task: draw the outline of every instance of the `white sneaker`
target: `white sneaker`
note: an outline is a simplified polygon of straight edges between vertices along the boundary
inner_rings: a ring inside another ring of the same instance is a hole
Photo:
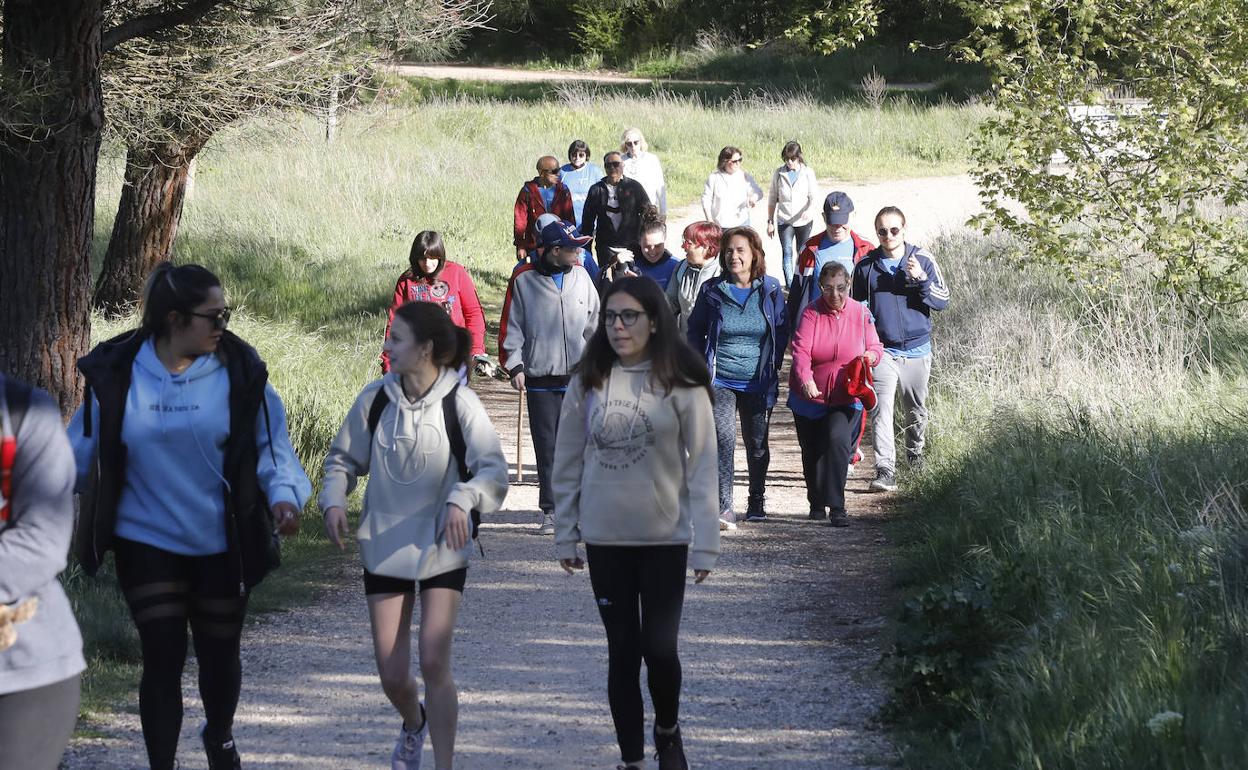
[[[554,524],[553,515],[549,513],[543,512],[541,522],[539,526],[539,534],[554,534]]]
[[[421,711],[424,722],[419,730],[409,730],[405,726],[401,726],[400,734],[392,753],[392,770],[420,770],[424,743],[428,725],[424,708],[422,703]]]
[[[728,510],[721,513],[719,517],[719,527],[720,531],[731,531],[737,529],[736,518],[735,514],[732,510]]]

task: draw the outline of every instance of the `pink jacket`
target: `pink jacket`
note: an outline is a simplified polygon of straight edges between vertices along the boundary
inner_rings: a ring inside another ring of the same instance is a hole
[[[839,312],[833,312],[822,298],[805,308],[796,327],[792,342],[792,363],[789,388],[793,394],[805,399],[803,383],[813,380],[829,404],[849,404],[855,400],[846,393],[846,367],[851,361],[869,351],[874,353],[874,360],[877,364],[883,354],[883,348],[865,304],[846,297],[845,307]]]

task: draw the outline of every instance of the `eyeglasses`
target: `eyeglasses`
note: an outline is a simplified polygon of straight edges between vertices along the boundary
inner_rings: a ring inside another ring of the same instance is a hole
[[[848,284],[841,283],[843,284],[820,284],[820,288],[823,293],[830,293],[834,292],[839,293],[845,293],[849,288]]]
[[[877,235],[882,238],[889,235],[896,236],[902,231],[902,228],[894,226],[890,228],[877,228]]]
[[[227,307],[213,313],[189,313],[191,316],[203,318],[210,320],[215,330],[224,330],[229,323],[232,313],[231,308]]]
[[[604,162],[604,168],[617,168],[623,165],[622,161],[608,161]]]
[[[633,326],[642,315],[646,315],[644,311],[632,310],[631,309],[617,312],[608,310],[603,312],[603,317],[606,327],[613,327],[617,320],[626,328]]]

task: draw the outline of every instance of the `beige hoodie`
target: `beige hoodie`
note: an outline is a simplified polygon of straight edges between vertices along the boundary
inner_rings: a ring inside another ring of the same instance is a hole
[[[508,488],[508,467],[496,432],[475,392],[461,386],[455,396],[466,447],[466,464],[473,476],[472,481],[461,481],[449,447],[441,401],[458,381],[458,374],[444,368],[428,393],[413,403],[404,395],[397,374],[391,373],[363,388],[347,415],[325,459],[323,489],[318,499],[322,510],[345,503],[360,476],[369,475],[358,534],[364,566],[375,575],[422,580],[466,566],[473,547],[471,541],[458,551],[453,550],[437,535],[450,502],[467,511],[494,512],[500,507]],[[366,419],[378,389],[385,388],[390,402],[380,416],[375,436],[370,437]]]
[[[563,402],[556,445],[552,482],[556,506],[556,558],[575,558],[579,541],[595,545],[659,545],[692,543],[688,565],[695,570],[712,570],[719,552],[718,505],[718,472],[714,422],[709,394],[702,388],[676,388],[668,395],[650,382],[650,362],[628,367],[616,364],[603,388],[584,394],[579,376],[573,378]]]

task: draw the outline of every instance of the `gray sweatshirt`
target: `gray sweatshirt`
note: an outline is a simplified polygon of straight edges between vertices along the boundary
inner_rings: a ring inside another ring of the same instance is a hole
[[[509,376],[522,371],[529,377],[566,376],[580,359],[586,343],[596,329],[599,309],[599,295],[587,271],[578,265],[563,275],[561,289],[552,278],[531,265],[524,265],[512,277],[505,297],[499,337],[500,363]]]
[[[13,627],[17,634],[16,644],[0,653],[0,695],[38,688],[67,679],[85,670],[81,636],[66,595],[56,576],[65,568],[74,524],[72,493],[76,472],[74,459],[57,407],[46,393],[35,389],[17,435],[17,452],[14,465],[10,520],[0,525],[0,604],[16,605],[34,597],[39,602],[33,617]]]
[[[718,461],[712,407],[708,393],[702,388],[675,388],[668,395],[651,383],[649,361],[632,367],[616,365],[603,388],[584,393],[579,376],[573,378],[562,405],[552,477],[556,509],[556,558],[575,558],[579,541],[597,545],[651,545],[690,544],[689,567],[696,570],[712,570],[720,550],[718,519]]]
[[[688,320],[702,286],[708,281],[720,275],[722,270],[718,259],[710,259],[700,268],[693,267],[686,259],[680,262],[675,269],[666,289],[667,298],[677,318],[678,327],[683,336],[688,330]]]

